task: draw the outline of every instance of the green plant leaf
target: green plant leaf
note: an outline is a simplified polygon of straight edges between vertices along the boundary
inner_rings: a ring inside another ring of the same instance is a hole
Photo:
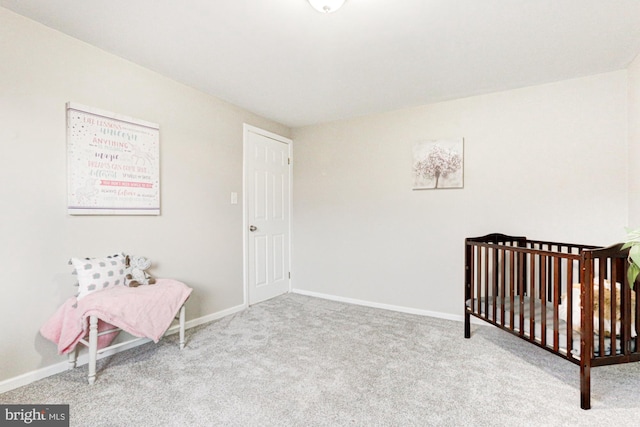
[[[629,251],[629,257],[633,262],[636,266],[640,266],[640,245],[632,245]]]
[[[640,240],[640,228],[636,229],[625,228],[625,229],[627,233],[627,242],[638,241]]]
[[[629,248],[635,244],[635,242],[627,242],[623,244],[621,248],[623,250]]]
[[[628,268],[627,271],[627,277],[630,288],[634,289],[634,286],[636,279],[640,273],[640,268],[637,264],[633,263],[630,263]]]

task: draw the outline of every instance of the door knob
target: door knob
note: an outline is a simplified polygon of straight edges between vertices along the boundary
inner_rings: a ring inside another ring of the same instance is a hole
[[[252,233],[253,232],[257,230],[257,227],[253,225],[250,225],[249,229]]]

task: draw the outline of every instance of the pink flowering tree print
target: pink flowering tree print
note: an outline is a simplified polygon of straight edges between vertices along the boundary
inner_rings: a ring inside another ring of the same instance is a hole
[[[415,180],[414,184],[414,188],[449,188],[462,187],[462,168],[463,164],[462,149],[462,140],[429,142],[417,144],[414,150],[414,158],[413,171]]]

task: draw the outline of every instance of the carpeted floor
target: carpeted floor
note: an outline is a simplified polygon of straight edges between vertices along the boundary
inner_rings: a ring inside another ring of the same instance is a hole
[[[86,365],[0,395],[0,403],[69,404],[73,426],[444,426],[637,425],[640,414],[640,363],[592,368],[592,410],[584,411],[579,408],[579,367],[490,326],[474,326],[471,340],[464,339],[462,323],[351,305],[288,293],[223,319],[187,331],[187,347],[180,352],[175,333],[157,344],[150,343],[99,361],[97,382],[91,387],[86,383]]]

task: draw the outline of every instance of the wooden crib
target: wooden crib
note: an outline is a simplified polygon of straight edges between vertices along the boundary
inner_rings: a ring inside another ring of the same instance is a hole
[[[621,250],[621,244],[605,247],[601,247],[531,240],[524,237],[505,236],[501,233],[465,239],[465,337],[470,338],[470,317],[474,316],[580,366],[581,409],[590,409],[590,371],[592,367],[638,361],[640,356],[636,331],[639,325],[640,301],[628,283],[626,274],[628,250]]]

